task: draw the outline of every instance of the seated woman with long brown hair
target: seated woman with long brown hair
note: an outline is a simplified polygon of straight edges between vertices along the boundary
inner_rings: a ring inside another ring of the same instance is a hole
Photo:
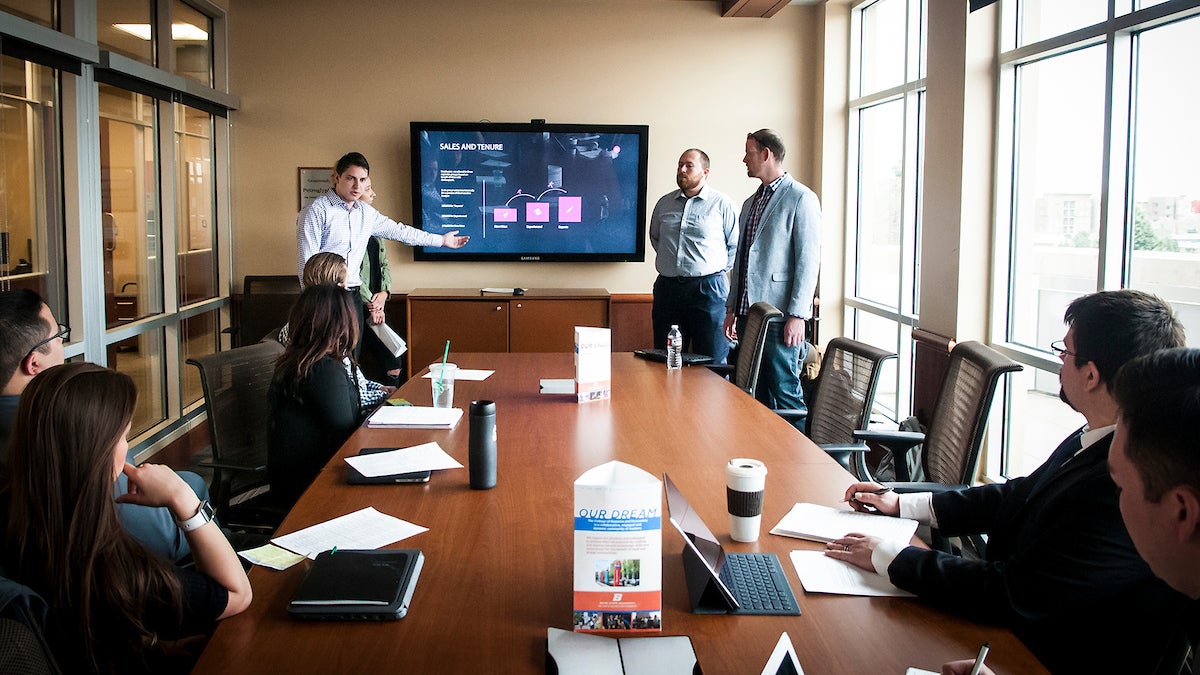
[[[22,394],[9,447],[9,462],[0,496],[4,516],[2,558],[5,575],[38,591],[51,608],[46,632],[63,672],[142,672],[187,671],[195,657],[187,648],[198,646],[217,620],[240,612],[250,604],[252,592],[242,565],[204,503],[174,471],[163,465],[145,464],[139,467],[126,463],[127,439],[138,393],[130,376],[89,363],[71,363],[50,368],[34,378]],[[145,548],[122,528],[113,499],[113,484],[122,472],[128,477],[128,490],[118,501],[168,508],[185,534],[193,555],[196,569],[182,569]]]
[[[291,507],[340,446],[361,422],[358,385],[345,364],[353,364],[352,353],[357,337],[357,297],[334,285],[313,285],[303,291],[290,311],[288,342],[277,363],[270,391],[271,412],[268,439],[268,470],[273,498],[282,506]]]

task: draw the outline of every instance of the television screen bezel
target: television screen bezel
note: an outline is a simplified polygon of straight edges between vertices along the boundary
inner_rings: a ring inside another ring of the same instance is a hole
[[[556,133],[586,132],[591,133],[633,134],[639,137],[635,250],[628,252],[569,253],[565,252],[471,252],[469,243],[462,249],[453,250],[440,247],[413,246],[414,260],[420,262],[600,262],[644,262],[646,257],[648,137],[648,125],[615,124],[544,123],[536,121],[522,123],[514,122],[453,122],[411,121],[410,128],[412,187],[412,226],[424,231],[421,215],[422,211],[421,131],[460,131],[539,133],[545,132]]]

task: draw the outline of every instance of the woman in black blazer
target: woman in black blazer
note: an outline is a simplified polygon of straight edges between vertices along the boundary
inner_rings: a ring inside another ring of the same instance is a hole
[[[289,340],[276,366],[270,392],[271,414],[270,418],[268,466],[272,494],[281,505],[289,507],[295,503],[322,468],[361,422],[358,384],[347,372],[346,361],[353,363],[353,348],[357,340],[357,296],[335,286],[321,285],[305,288],[289,315]]]

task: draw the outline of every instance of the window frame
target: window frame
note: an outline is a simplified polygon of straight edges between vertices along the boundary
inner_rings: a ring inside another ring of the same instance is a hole
[[[1056,376],[1062,362],[1050,352],[1049,345],[1026,345],[1012,340],[1012,307],[1021,300],[1013,296],[1013,241],[1017,228],[1017,210],[1014,203],[1019,162],[1017,143],[1021,121],[1019,117],[1020,77],[1024,67],[1086,48],[1103,46],[1105,50],[1105,76],[1102,164],[1099,203],[1096,291],[1127,288],[1133,256],[1131,232],[1134,209],[1132,189],[1133,169],[1129,157],[1135,142],[1131,114],[1136,104],[1136,40],[1141,32],[1200,15],[1200,0],[1173,0],[1134,11],[1129,0],[1108,0],[1106,21],[1022,45],[1018,36],[1021,0],[1001,1],[1001,38],[998,49],[996,187],[991,306],[991,343],[994,348],[1029,369]],[[988,476],[1000,481],[1011,474],[1014,436],[1021,424],[989,425],[989,442],[1002,450],[987,455],[985,470]],[[1006,421],[1020,392],[1011,385],[1012,375],[1005,375],[997,407]]]

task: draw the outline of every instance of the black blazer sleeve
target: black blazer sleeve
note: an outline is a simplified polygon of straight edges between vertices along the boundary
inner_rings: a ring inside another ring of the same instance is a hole
[[[933,500],[939,524],[946,524],[957,532],[990,531],[986,560],[973,560],[913,547],[905,548],[887,569],[892,582],[932,604],[972,619],[1009,626],[1053,672],[1140,672],[1138,662],[1168,635],[1163,622],[1169,622],[1182,598],[1156,579],[1133,547],[1119,512],[1117,491],[1107,472],[1107,442],[1102,442],[1078,456],[1046,481],[1040,470],[1025,479],[998,486],[975,488]],[[1132,644],[1144,645],[1145,651],[1127,649]]]

